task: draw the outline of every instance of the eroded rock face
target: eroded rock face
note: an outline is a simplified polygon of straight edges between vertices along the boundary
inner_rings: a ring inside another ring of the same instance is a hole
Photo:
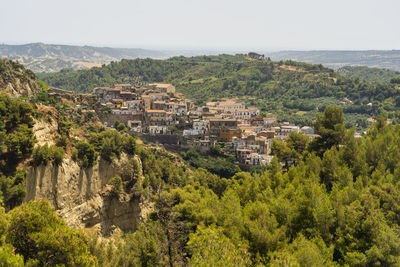
[[[124,194],[119,197],[112,197],[106,193],[107,189],[107,182],[119,172],[122,159],[111,163],[100,159],[97,164],[90,168],[84,169],[82,168],[70,158],[65,158],[63,162],[60,166],[49,164],[45,166],[29,167],[26,180],[27,194],[25,201],[35,200],[45,198],[53,205],[57,212],[66,222],[70,226],[81,228],[89,228],[101,234],[106,236],[116,231],[135,231],[139,223],[143,220],[145,211],[149,210],[148,206],[141,202],[139,198]]]
[[[0,90],[3,93],[16,97],[31,97],[35,94],[39,92],[40,92],[40,90],[37,85],[32,82],[28,82],[22,83],[19,79],[15,79],[14,83],[8,83],[3,90]]]

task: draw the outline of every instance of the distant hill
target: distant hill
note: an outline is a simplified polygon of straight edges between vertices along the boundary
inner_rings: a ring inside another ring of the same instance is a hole
[[[137,48],[120,48],[66,45],[61,45],[38,43],[30,43],[32,44],[14,45],[0,44],[0,58],[5,57],[12,60],[16,60],[36,73],[43,72],[56,72],[67,68],[75,70],[86,69],[115,61],[119,61],[123,59],[148,58],[159,59],[164,59],[176,56],[184,56],[215,55],[220,54],[222,51],[200,50],[152,50]],[[271,53],[263,53],[268,57],[275,61],[286,60],[291,60],[316,64],[322,64],[327,67],[335,69],[345,66],[365,66],[400,71],[400,50],[385,51],[381,50],[359,51],[283,51]]]
[[[9,95],[15,97],[30,97],[41,90],[35,79],[36,79],[35,75],[32,71],[25,69],[23,65],[22,65],[17,62],[5,59],[0,59],[0,93]]]
[[[371,68],[363,66],[346,66],[337,70],[337,74],[338,73],[343,76],[350,78],[359,78],[360,80],[372,82],[388,82],[393,78],[395,78],[400,77],[400,72],[391,70],[376,68]]]
[[[153,50],[149,50],[137,48],[114,48],[104,47],[82,46],[60,45],[37,43],[30,43],[32,44],[16,45],[0,45],[0,57],[6,57],[10,59],[17,60],[25,66],[35,72],[51,72],[58,71],[64,68],[80,69],[84,69],[96,66],[113,61],[118,61],[124,58],[143,58],[148,57],[159,58],[163,58],[167,56],[164,52]]]
[[[219,54],[217,51],[205,50],[152,50],[137,48],[117,48],[105,47],[83,46],[61,45],[38,43],[32,43],[21,45],[12,45],[0,44],[0,58],[5,57],[12,60],[17,60],[27,68],[37,73],[46,72],[56,72],[62,69],[71,69],[75,70],[86,69],[107,64],[113,61],[119,61],[123,59],[148,58],[165,59],[174,56],[193,56],[206,54],[211,55]]]
[[[273,60],[292,60],[316,64],[322,64],[325,66],[336,69],[347,65],[354,66],[364,66],[387,69],[398,71],[400,71],[400,50],[379,50],[357,51],[327,51],[322,50],[320,51],[283,51],[265,54]]]

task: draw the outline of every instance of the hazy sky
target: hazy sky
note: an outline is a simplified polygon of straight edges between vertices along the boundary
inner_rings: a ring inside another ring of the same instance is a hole
[[[17,44],[32,42],[39,42],[59,44],[99,45],[123,47],[209,49],[215,48],[236,49],[380,49],[400,49],[400,0],[78,0],[0,0],[0,43]]]

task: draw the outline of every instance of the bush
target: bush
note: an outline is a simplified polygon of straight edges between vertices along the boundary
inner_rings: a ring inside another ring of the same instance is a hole
[[[16,206],[21,204],[23,200],[26,195],[26,188],[25,184],[26,174],[25,170],[21,170],[16,172],[13,176],[5,177],[7,176],[0,176],[0,187],[2,191],[2,199],[7,210],[9,210]]]
[[[60,165],[62,163],[64,156],[64,149],[62,147],[52,146],[51,149],[52,158],[53,162],[57,165]]]
[[[54,164],[58,165],[62,163],[64,156],[64,150],[62,147],[52,146],[49,147],[48,144],[44,144],[46,145],[40,146],[40,145],[34,148],[32,155],[33,157],[32,162],[34,166],[45,165],[49,162],[54,162]]]
[[[125,132],[127,129],[124,123],[117,121],[115,121],[114,126],[115,129],[120,132]]]
[[[76,161],[80,160],[81,166],[85,168],[89,167],[94,165],[97,159],[98,154],[90,143],[83,141],[79,141],[76,145],[77,152],[73,152],[77,154],[72,157],[74,157]]]
[[[14,253],[14,249],[11,245],[7,244],[4,244],[4,245],[0,247],[0,266],[10,266],[19,267],[19,266],[23,267],[24,265],[23,257],[21,255],[17,254]]]
[[[60,120],[58,122],[58,132],[59,134],[69,136],[69,133],[72,126],[72,122],[64,118],[60,118]]]
[[[47,144],[44,144],[46,145],[40,146],[40,145],[35,147],[32,154],[33,159],[32,162],[34,166],[45,165],[47,164],[50,158],[50,153],[49,148]]]
[[[124,150],[126,153],[130,155],[134,155],[136,151],[136,139],[134,137],[130,136],[129,136],[125,138],[124,143]]]
[[[118,131],[113,130],[110,130],[99,133],[92,133],[89,138],[89,143],[92,144],[96,151],[99,151],[101,158],[108,161],[112,161],[115,157],[119,158],[121,153],[123,151],[130,155],[135,154],[136,150],[136,141],[134,137],[119,133]]]
[[[68,141],[66,137],[64,136],[59,136],[61,137],[57,137],[55,140],[56,145],[57,147],[61,147],[65,149],[67,145],[67,141]]]
[[[110,184],[112,187],[111,192],[111,196],[116,197],[118,197],[123,191],[122,180],[120,176],[117,175],[110,179],[111,180],[107,183]]]
[[[90,253],[88,247],[88,241],[83,233],[72,228],[67,227],[65,223],[55,214],[54,210],[47,201],[32,201],[16,208],[9,212],[10,224],[9,229],[5,240],[15,247],[17,253],[21,254],[27,262],[32,263],[36,266],[96,266],[96,260]]]

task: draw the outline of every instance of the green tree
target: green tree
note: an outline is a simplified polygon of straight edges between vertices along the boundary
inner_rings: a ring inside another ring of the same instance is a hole
[[[292,244],[290,244],[288,248],[282,251],[278,251],[274,254],[272,259],[271,266],[300,266],[304,267],[313,266],[336,266],[333,262],[333,247],[327,247],[324,243],[320,238],[315,238],[312,240],[307,239],[301,235],[295,239]]]
[[[291,132],[288,137],[287,136],[286,142],[289,147],[295,151],[300,155],[302,155],[304,151],[305,152],[309,142],[309,137],[304,134],[295,132]]]
[[[3,244],[5,245],[0,246],[0,266],[5,266],[3,267],[10,266],[17,267],[21,267],[25,266],[24,264],[24,260],[22,256],[18,254],[15,254],[14,249],[11,245],[7,244]]]
[[[0,176],[0,183],[2,195],[5,207],[9,210],[22,203],[23,200],[26,195],[26,188],[25,184],[26,174],[25,170],[21,170],[16,172],[13,176]]]
[[[94,165],[97,159],[98,155],[94,148],[91,144],[84,141],[79,141],[76,145],[77,153],[76,155],[77,159],[81,161],[82,167],[86,168]]]
[[[118,199],[119,195],[123,192],[123,187],[122,180],[120,176],[117,175],[110,179],[111,180],[107,183],[110,184],[112,186],[111,191],[111,196],[113,197],[117,197]]]
[[[334,146],[338,148],[339,145],[343,143],[346,131],[344,124],[344,119],[343,110],[336,106],[329,106],[325,108],[323,115],[317,115],[317,120],[314,126],[316,131],[321,137],[314,139],[311,145],[311,149],[319,154],[317,155],[322,155],[326,150]]]
[[[298,159],[298,154],[286,144],[284,142],[280,141],[274,140],[271,147],[271,154],[277,157],[279,161],[284,163],[286,169]]]
[[[246,246],[240,243],[236,245],[228,237],[223,234],[223,229],[213,226],[205,228],[204,226],[198,229],[195,233],[190,235],[190,239],[188,245],[190,251],[192,255],[190,262],[191,266],[249,266],[251,265],[250,255],[247,251]]]
[[[9,212],[10,223],[7,234],[6,240],[15,247],[17,253],[21,254],[24,258],[25,262],[32,260],[39,265],[44,266],[68,265],[71,266],[97,266],[97,261],[89,252],[87,239],[80,231],[68,228],[62,220],[56,216],[54,211],[46,200],[40,201],[33,201],[22,205]]]

